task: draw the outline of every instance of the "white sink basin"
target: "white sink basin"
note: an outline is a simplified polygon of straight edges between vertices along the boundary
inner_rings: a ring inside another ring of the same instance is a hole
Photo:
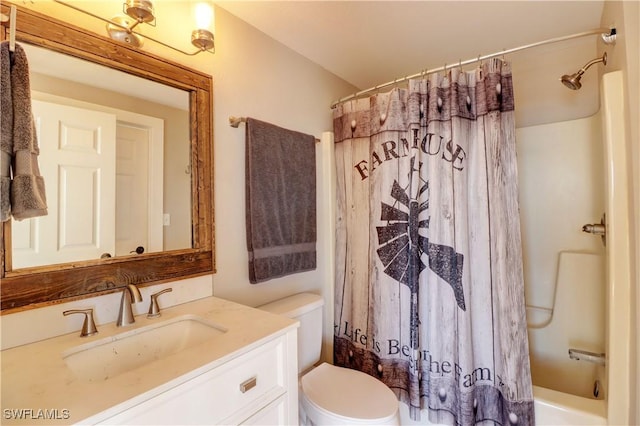
[[[78,378],[93,381],[99,381],[106,380],[119,374],[133,370],[139,367],[215,338],[225,333],[228,329],[194,315],[184,315],[163,322],[128,331],[109,337],[78,346],[66,351],[62,355],[66,364]]]

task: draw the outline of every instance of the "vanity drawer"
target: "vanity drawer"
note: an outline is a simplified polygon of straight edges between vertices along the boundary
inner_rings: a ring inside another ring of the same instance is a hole
[[[286,393],[285,344],[283,338],[278,338],[172,389],[135,406],[128,410],[108,419],[105,424],[238,424],[243,422],[273,401]]]
[[[225,372],[221,374],[216,384],[211,390],[211,398],[220,402],[216,414],[229,413],[220,423],[225,424],[231,424],[241,422],[286,392],[286,385],[283,358],[283,343],[279,343],[269,348],[261,348],[252,352],[244,359],[234,360],[233,365]]]

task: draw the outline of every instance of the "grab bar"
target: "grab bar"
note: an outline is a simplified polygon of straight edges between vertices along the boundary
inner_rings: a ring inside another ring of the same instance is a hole
[[[606,353],[597,353],[576,349],[571,348],[568,350],[569,358],[571,359],[584,361],[604,366],[606,362]]]

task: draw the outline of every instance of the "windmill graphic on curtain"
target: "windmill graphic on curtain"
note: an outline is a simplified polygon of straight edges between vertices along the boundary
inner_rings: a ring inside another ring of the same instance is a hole
[[[418,349],[418,327],[420,322],[418,304],[419,275],[427,266],[451,286],[453,294],[460,308],[465,310],[464,295],[462,284],[463,255],[455,252],[453,248],[448,246],[430,243],[427,237],[420,235],[420,230],[429,228],[429,217],[424,218],[429,208],[428,198],[422,202],[417,201],[420,195],[428,194],[428,182],[423,182],[417,191],[417,197],[411,197],[411,188],[404,189],[394,180],[391,192],[391,196],[395,201],[393,205],[382,203],[382,211],[381,220],[388,222],[385,226],[377,227],[378,241],[380,246],[377,250],[379,258],[385,267],[384,272],[397,281],[407,286],[411,292],[411,345],[412,349]],[[424,254],[428,260],[426,264],[422,258]]]

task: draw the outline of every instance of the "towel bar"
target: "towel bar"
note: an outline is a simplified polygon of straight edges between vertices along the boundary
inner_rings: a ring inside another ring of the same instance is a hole
[[[245,117],[241,117],[229,116],[229,124],[231,127],[238,128],[239,124],[244,122],[245,124],[247,120],[247,118]],[[320,142],[320,139],[316,138],[315,137],[315,142],[318,143]]]

